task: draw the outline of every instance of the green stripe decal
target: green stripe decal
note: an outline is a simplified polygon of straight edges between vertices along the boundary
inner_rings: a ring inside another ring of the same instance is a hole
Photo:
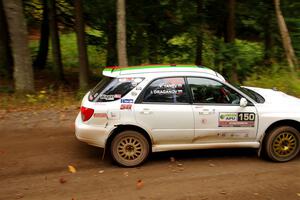
[[[111,72],[120,71],[135,70],[146,69],[153,69],[170,68],[196,68],[209,69],[201,66],[191,65],[175,65],[177,66],[164,65],[166,66],[162,65],[145,66],[147,65],[144,66],[140,66],[124,67],[118,67],[120,68],[116,67],[115,69],[113,68],[105,68],[104,71],[113,71]]]

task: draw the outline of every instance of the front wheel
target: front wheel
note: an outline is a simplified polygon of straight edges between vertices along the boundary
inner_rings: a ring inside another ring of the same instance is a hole
[[[112,141],[111,146],[111,154],[114,160],[120,165],[127,167],[133,167],[139,165],[144,162],[147,158],[149,153],[149,143],[145,137],[140,133],[135,131],[123,131],[115,136]]]
[[[299,152],[300,148],[300,140],[299,131],[296,129],[292,127],[286,126],[282,126],[284,127],[279,127],[275,129],[267,136],[265,146],[266,153],[269,158],[274,161],[279,162],[285,162],[291,160],[297,156]]]

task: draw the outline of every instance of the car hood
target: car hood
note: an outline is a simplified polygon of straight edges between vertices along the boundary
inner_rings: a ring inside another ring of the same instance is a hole
[[[261,95],[265,100],[265,104],[276,104],[282,106],[286,105],[288,106],[295,105],[300,106],[300,99],[290,95],[284,93],[280,91],[278,91],[271,89],[267,89],[255,87],[244,87],[254,91]]]

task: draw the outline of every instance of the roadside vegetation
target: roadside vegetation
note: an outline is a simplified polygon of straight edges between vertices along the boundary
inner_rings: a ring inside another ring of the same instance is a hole
[[[292,95],[300,97],[300,77],[298,57],[300,56],[300,19],[298,15],[300,4],[291,0],[284,1],[276,0],[271,1],[259,0],[243,2],[234,0],[229,0],[220,2],[216,0],[178,1],[129,1],[121,0],[111,1],[89,0],[84,1],[80,0],[73,1],[63,0],[27,0],[7,1],[0,0],[0,100],[0,108],[13,108],[31,106],[43,107],[60,105],[79,105],[81,97],[101,79],[103,66],[121,65],[162,64],[194,64],[206,66],[224,75],[226,79],[235,84],[277,89]],[[10,15],[14,9],[20,11],[20,15],[13,16],[13,21]],[[26,27],[20,26],[26,21]],[[19,37],[25,33],[28,37]],[[28,41],[28,53],[25,47]]]

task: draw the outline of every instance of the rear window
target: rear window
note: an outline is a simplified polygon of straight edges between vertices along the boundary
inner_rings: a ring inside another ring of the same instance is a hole
[[[89,97],[89,101],[96,102],[107,102],[117,100],[123,97],[124,96],[140,83],[143,79],[144,78],[118,78],[104,77],[91,91]]]

